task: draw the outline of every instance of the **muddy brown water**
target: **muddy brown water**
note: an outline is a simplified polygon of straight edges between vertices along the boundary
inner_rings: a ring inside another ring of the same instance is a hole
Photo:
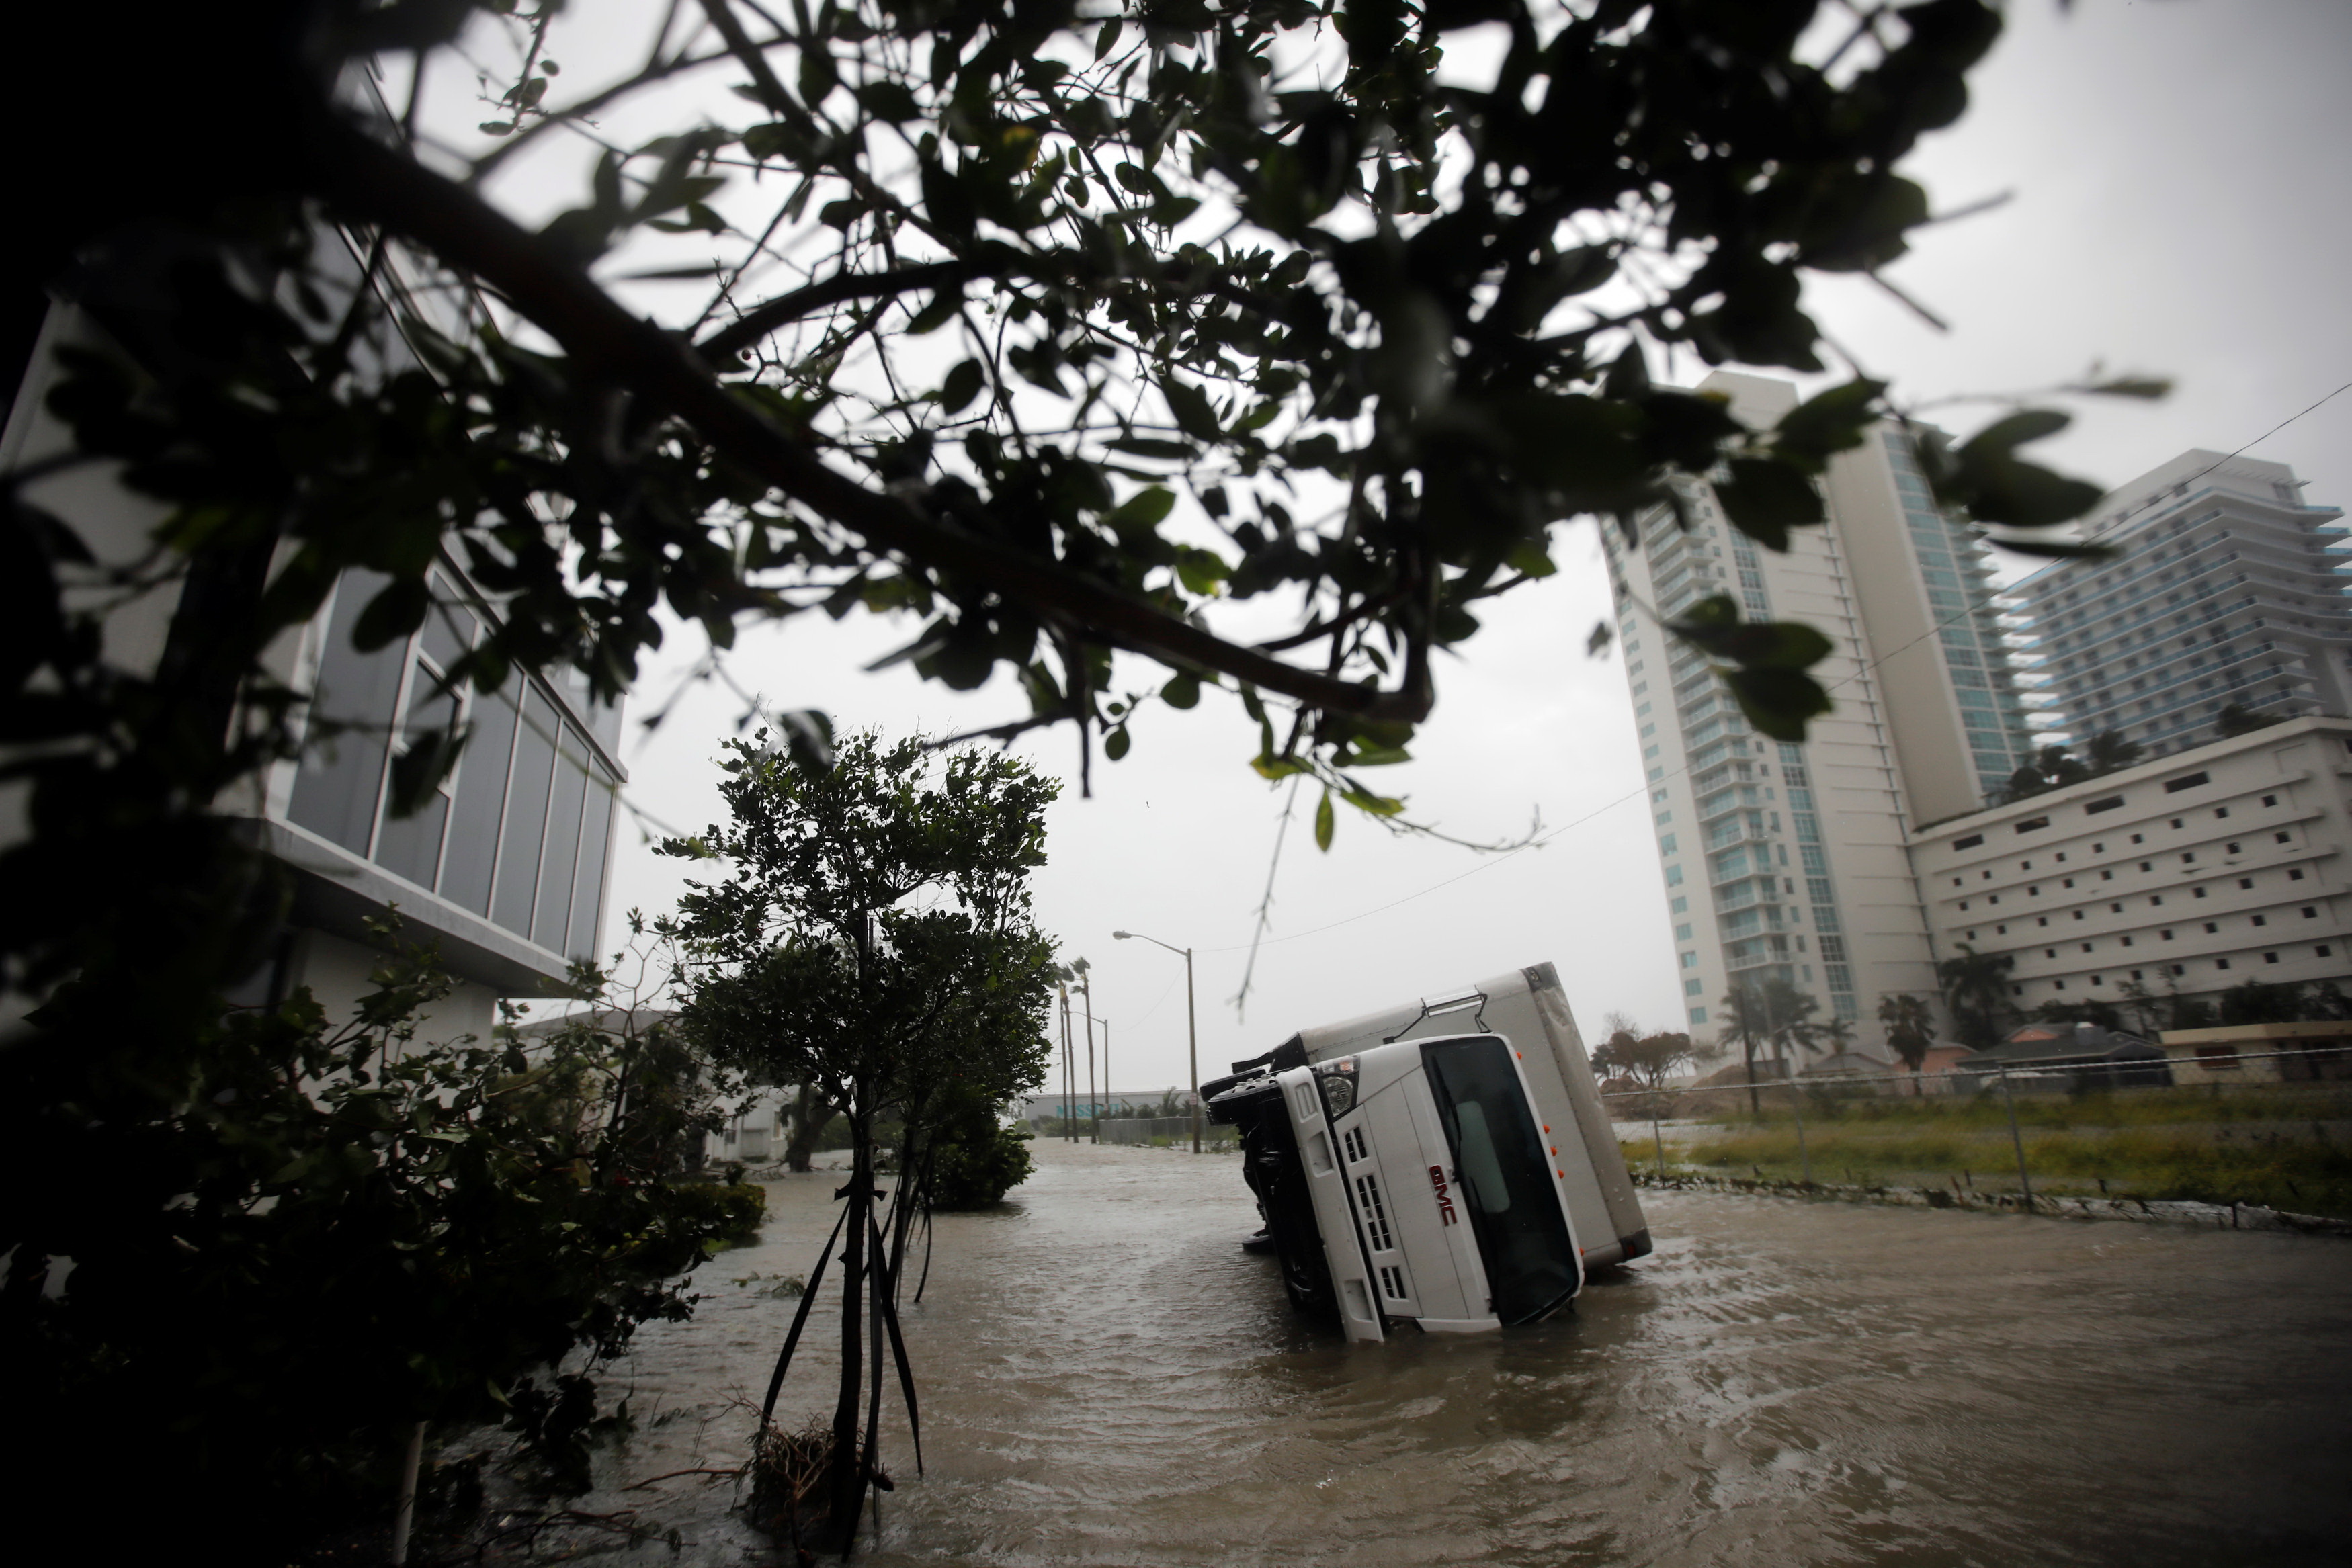
[[[1353,1347],[1289,1313],[1269,1264],[1237,1249],[1255,1220],[1232,1157],[1042,1144],[1037,1174],[997,1211],[940,1218],[930,1287],[908,1322],[923,1400],[926,1475],[917,1479],[902,1423],[886,1428],[887,1462],[900,1482],[860,1553],[866,1563],[1767,1564],[2339,1563],[2352,1559],[2352,1244],[2300,1238],[1688,1194],[1645,1194],[1657,1252],[1588,1289],[1570,1314],[1526,1331]],[[760,1394],[795,1301],[767,1293],[771,1276],[805,1271],[832,1219],[835,1181],[823,1174],[775,1183],[763,1238],[708,1265],[696,1319],[645,1331],[612,1385],[629,1388],[636,1428],[599,1459],[600,1490],[572,1503],[589,1513],[632,1510],[649,1539],[585,1541],[603,1561],[740,1564],[777,1559],[730,1511],[730,1484],[692,1475],[623,1490],[663,1471],[737,1462],[751,1421],[730,1398]],[[797,1417],[829,1408],[835,1322],[824,1295],[781,1406]]]

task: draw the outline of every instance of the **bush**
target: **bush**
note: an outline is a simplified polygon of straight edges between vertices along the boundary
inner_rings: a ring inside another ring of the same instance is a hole
[[[964,1135],[942,1141],[937,1150],[933,1173],[934,1206],[942,1210],[979,1209],[1001,1201],[1011,1189],[1026,1180],[1034,1166],[1026,1146],[1031,1135],[1025,1127],[993,1124],[992,1117],[989,1127],[956,1130]]]
[[[705,1245],[712,1249],[744,1245],[754,1239],[764,1219],[767,1195],[764,1187],[755,1183],[732,1182],[727,1185],[705,1184],[682,1185],[674,1190],[681,1210],[708,1230],[711,1240]]]

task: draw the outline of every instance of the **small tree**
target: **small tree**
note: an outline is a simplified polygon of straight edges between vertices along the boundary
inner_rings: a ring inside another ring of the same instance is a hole
[[[1629,1075],[1644,1087],[1654,1092],[1664,1088],[1666,1080],[1695,1059],[1696,1054],[1691,1036],[1682,1032],[1659,1032],[1626,1041],[1613,1052],[1612,1061],[1616,1070]]]
[[[732,741],[722,790],[733,820],[697,840],[671,840],[664,852],[730,862],[725,881],[693,886],[672,925],[691,956],[687,1019],[720,1061],[771,1082],[802,1083],[838,1108],[849,1129],[853,1170],[843,1191],[841,1368],[825,1486],[825,1539],[845,1551],[876,1464],[883,1347],[872,1340],[887,1329],[913,1421],[913,1386],[897,1330],[896,1300],[911,1222],[927,1203],[940,1144],[961,1113],[992,1109],[1044,1082],[1053,947],[1032,923],[1028,875],[1044,862],[1044,809],[1058,790],[1015,759],[964,748],[940,757],[918,738],[886,746],[874,735],[853,736],[835,755],[813,744],[776,746],[763,729],[752,742]],[[896,1199],[878,1207],[877,1134],[886,1117],[898,1122]],[[761,1413],[763,1439],[804,1312],[783,1344]],[[831,1241],[808,1279],[813,1298],[833,1249]],[[860,1382],[867,1381],[861,1447]]]
[[[2307,1016],[2304,987],[2294,984],[2275,984],[2250,978],[2222,993],[2219,1002],[2219,1022],[2227,1025],[2239,1025],[2298,1021]]]

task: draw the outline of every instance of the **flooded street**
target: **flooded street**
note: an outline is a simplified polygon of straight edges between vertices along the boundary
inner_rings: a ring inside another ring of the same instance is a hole
[[[1233,1157],[1038,1144],[1039,1172],[998,1212],[941,1217],[929,1291],[907,1321],[923,1405],[927,1478],[917,1480],[901,1422],[892,1421],[884,1452],[900,1490],[885,1499],[873,1563],[1908,1564],[2343,1563],[2352,1545],[2352,1244],[2295,1238],[1675,1193],[1645,1195],[1657,1253],[1588,1288],[1572,1313],[1535,1329],[1465,1338],[1412,1336],[1357,1350],[1291,1316],[1269,1262],[1237,1249],[1256,1221]],[[647,1329],[609,1386],[630,1385],[636,1431],[599,1462],[605,1489],[575,1501],[585,1511],[635,1509],[657,1537],[603,1560],[732,1564],[770,1560],[762,1541],[730,1515],[730,1484],[692,1475],[621,1491],[663,1471],[737,1463],[754,1416],[728,1400],[759,1396],[795,1301],[765,1293],[772,1276],[804,1272],[833,1218],[833,1176],[774,1183],[769,1229],[704,1269],[697,1319]],[[832,1289],[824,1290],[778,1412],[792,1423],[831,1406]]]

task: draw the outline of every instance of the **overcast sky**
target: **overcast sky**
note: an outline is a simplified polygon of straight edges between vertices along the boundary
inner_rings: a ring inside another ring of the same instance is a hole
[[[2352,62],[2352,6],[2340,0],[2082,1],[2070,14],[2028,0],[1977,82],[1973,109],[1909,165],[1946,210],[2008,192],[2006,207],[1927,234],[1890,275],[1952,324],[1940,335],[1876,292],[1843,282],[1814,290],[1816,314],[1864,365],[1917,401],[2077,379],[2093,364],[2174,375],[2180,388],[2168,403],[2095,406],[2043,453],[2072,471],[2112,486],[2195,445],[2293,464],[2315,504],[2352,500],[2352,392],[2267,439],[2263,434],[2352,379],[2352,322],[2342,296],[2352,188],[2337,99]],[[1612,1009],[1666,1026],[1682,1007],[1621,664],[1581,652],[1607,593],[1591,524],[1565,533],[1559,577],[1507,600],[1461,659],[1440,666],[1440,709],[1413,747],[1418,759],[1381,776],[1421,816],[1464,838],[1506,839],[1539,813],[1549,841],[1503,860],[1427,841],[1398,840],[1345,813],[1331,853],[1316,853],[1304,801],[1276,873],[1274,921],[1243,1019],[1233,1008],[1284,801],[1248,770],[1255,728],[1214,694],[1191,715],[1154,708],[1122,764],[1096,766],[1093,800],[1077,799],[1074,737],[1055,733],[1021,750],[1067,784],[1036,891],[1043,925],[1095,968],[1094,1008],[1111,1023],[1118,1087],[1163,1087],[1187,1079],[1182,960],[1109,933],[1124,927],[1197,948],[1202,1071],[1265,1050],[1293,1030],[1547,959],[1558,964],[1588,1031]],[[1002,686],[962,696],[858,667],[904,639],[904,626],[814,619],[748,637],[731,668],[775,706],[825,708],[839,726],[943,732],[1019,716],[1024,705]],[[656,737],[629,743],[630,796],[655,817],[698,831],[719,813],[712,761],[741,704],[715,686],[689,695]],[[648,854],[625,822],[610,907],[667,910],[686,867]],[[1963,434],[1989,413],[1962,404],[1937,415]],[[642,686],[634,712],[649,712],[662,682]]]

